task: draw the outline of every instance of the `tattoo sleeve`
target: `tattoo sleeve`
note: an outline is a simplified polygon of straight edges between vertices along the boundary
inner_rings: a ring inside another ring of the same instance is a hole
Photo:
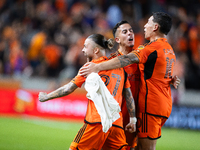
[[[126,104],[130,117],[136,117],[135,112],[135,103],[131,92],[130,88],[124,88],[123,92],[123,96],[124,96],[126,100]]]
[[[63,86],[52,92],[47,95],[48,96],[48,100],[51,99],[52,99],[65,96],[70,94],[71,93],[76,89],[79,87],[75,84],[71,82],[69,82],[69,83]]]
[[[121,67],[124,67],[131,64],[135,63],[139,63],[139,59],[138,58],[135,54],[131,53],[127,54],[129,55],[122,55],[118,57],[119,61],[120,61]]]

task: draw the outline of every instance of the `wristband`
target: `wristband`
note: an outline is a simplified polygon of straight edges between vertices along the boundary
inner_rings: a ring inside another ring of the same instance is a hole
[[[130,117],[130,123],[136,124],[137,120],[137,118],[135,117]]]

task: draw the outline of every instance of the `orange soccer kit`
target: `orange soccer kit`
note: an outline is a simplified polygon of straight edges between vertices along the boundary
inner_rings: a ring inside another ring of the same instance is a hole
[[[137,104],[139,89],[140,77],[140,73],[139,69],[138,64],[131,64],[129,65],[124,67],[125,72],[126,70],[127,76],[131,86],[131,91],[135,102],[136,108],[136,112],[137,110]],[[129,114],[126,105],[126,101],[124,97],[123,99],[121,109],[122,114],[123,118],[123,125],[124,129],[125,127],[129,122]],[[136,132],[132,133],[125,131],[126,139],[127,142],[129,146],[133,147],[133,148],[137,145],[137,141]],[[110,59],[114,58],[118,56],[123,55],[120,50],[118,50],[110,55],[109,58]]]
[[[167,119],[170,115],[172,107],[171,91],[170,87],[170,83],[172,79],[173,70],[176,59],[174,52],[172,48],[168,42],[166,38],[161,38],[149,43],[145,46],[139,46],[137,49],[140,51],[132,51],[139,59],[139,67],[141,75],[140,80],[141,78],[139,96],[137,109],[139,110],[137,126],[139,129],[138,138],[145,138],[147,137],[151,139],[158,139],[161,135],[161,128],[164,124]]]
[[[88,149],[100,150],[103,146],[103,149],[108,149],[112,150],[121,149],[125,149],[127,144],[126,142],[126,138],[124,133],[122,121],[122,115],[120,111],[120,115],[121,117],[114,122],[112,127],[105,134],[102,130],[101,120],[93,101],[88,99],[88,105],[86,114],[85,119],[85,123],[82,128],[81,128],[71,144],[70,148],[74,150],[78,149],[81,150],[90,150]],[[101,71],[98,73],[110,92],[121,107],[122,101],[122,96],[123,88],[129,88],[130,84],[128,80],[126,80],[126,74],[123,68],[118,68],[120,69],[116,69],[105,71]],[[81,87],[84,82],[85,82],[86,78],[82,76],[78,75],[70,82],[76,83],[75,84],[79,87]],[[98,59],[96,59],[91,62],[98,63],[108,60],[108,58],[106,57],[101,57]]]

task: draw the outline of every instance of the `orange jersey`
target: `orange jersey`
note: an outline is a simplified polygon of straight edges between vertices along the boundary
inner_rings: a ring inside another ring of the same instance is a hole
[[[137,111],[137,104],[139,89],[140,77],[140,73],[139,69],[138,64],[131,64],[129,65],[124,67],[125,72],[126,70],[128,80],[129,80],[131,87],[131,91],[135,102],[136,108]],[[123,118],[123,124],[124,128],[129,123],[129,119],[130,117],[126,106],[126,102],[125,98],[123,98],[122,107],[121,105],[121,110]],[[130,133],[127,131],[125,131],[126,139],[127,144],[133,148],[137,145],[136,138],[136,133]],[[115,52],[111,54],[110,53],[109,59],[111,59],[121,55],[123,55],[120,50],[119,50]]]
[[[145,46],[140,46],[136,49],[140,50],[131,52],[134,53],[139,59],[139,67],[141,75],[140,79],[141,79],[139,95],[138,106],[139,112],[145,113],[153,115],[160,116],[168,118],[170,115],[172,107],[171,91],[170,87],[170,83],[172,79],[173,70],[176,59],[174,52],[172,48],[169,43],[168,43],[166,38],[161,38],[149,43]]]
[[[136,102],[138,97],[139,89],[140,76],[140,72],[138,66],[138,64],[131,64],[129,65],[124,67],[125,72],[126,70],[127,76],[128,77],[131,87],[131,91],[134,98],[136,104]],[[110,54],[109,59],[111,59],[121,55],[123,55],[119,49],[118,51],[117,51],[114,53]]]
[[[105,71],[101,71],[98,73],[101,77],[111,94],[119,104],[121,108],[122,99],[122,96],[123,88],[129,88],[130,86],[130,84],[128,80],[126,80],[126,74],[123,68],[118,68],[120,69],[116,69]],[[85,119],[85,122],[90,123],[100,123],[101,121],[100,116],[97,111],[95,106],[92,100],[89,100]],[[79,87],[81,87],[84,82],[85,82],[86,78],[82,76],[78,75],[70,82],[76,83],[75,84]],[[101,58],[92,61],[92,62],[97,63],[99,63],[108,60],[108,58],[106,57],[99,57]],[[122,122],[122,117],[120,117],[120,118],[113,123],[113,124],[118,126],[123,127]],[[122,116],[121,113],[120,111],[120,116]]]

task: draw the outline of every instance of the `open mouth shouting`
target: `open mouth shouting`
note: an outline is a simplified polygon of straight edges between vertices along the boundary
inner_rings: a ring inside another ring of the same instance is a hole
[[[133,38],[129,38],[129,41],[133,41]]]

